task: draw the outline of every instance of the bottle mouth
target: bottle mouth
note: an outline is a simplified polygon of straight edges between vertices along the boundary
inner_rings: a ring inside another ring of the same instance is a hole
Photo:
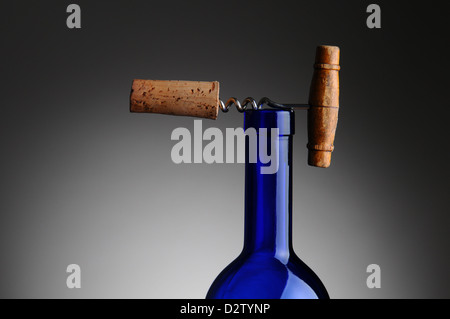
[[[258,134],[260,128],[265,128],[269,131],[273,128],[278,128],[278,136],[284,136],[291,135],[295,134],[295,114],[293,110],[262,109],[258,110],[249,109],[244,112],[244,131],[248,128],[255,128]]]

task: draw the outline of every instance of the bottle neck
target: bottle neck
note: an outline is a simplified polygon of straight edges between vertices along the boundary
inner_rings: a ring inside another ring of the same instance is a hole
[[[293,123],[293,112],[271,110],[270,114],[257,114],[258,118],[251,121],[254,128],[260,133],[260,127],[267,127],[267,136],[257,134],[257,150],[259,154],[267,148],[267,154],[271,154],[271,161],[275,160],[273,154],[278,148],[278,170],[268,170],[274,173],[267,173],[267,167],[274,164],[273,162],[265,164],[261,162],[261,156],[257,156],[257,161],[253,164],[249,155],[252,150],[250,137],[247,139],[246,146],[245,183],[245,212],[244,253],[267,253],[286,263],[292,251],[292,226],[291,222],[292,216],[292,153]],[[283,121],[267,122],[267,116],[278,116],[282,114]],[[278,130],[278,134],[271,134],[275,125]],[[279,112],[287,112],[289,121],[285,119],[286,115]],[[261,169],[266,167],[266,173]]]

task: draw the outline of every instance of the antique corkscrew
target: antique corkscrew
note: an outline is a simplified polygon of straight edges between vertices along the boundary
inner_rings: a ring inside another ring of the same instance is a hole
[[[144,80],[137,79],[133,81],[130,98],[130,112],[155,113],[185,116],[190,116],[217,120],[219,108],[226,113],[234,104],[239,112],[243,112],[249,108],[256,110],[260,109],[265,105],[274,108],[290,110],[308,110],[308,164],[317,167],[329,167],[331,162],[331,154],[334,149],[334,141],[338,118],[339,102],[339,66],[340,52],[339,47],[322,45],[317,47],[308,104],[281,104],[264,97],[257,102],[254,98],[248,97],[241,102],[232,96],[224,103],[219,97],[219,82]]]

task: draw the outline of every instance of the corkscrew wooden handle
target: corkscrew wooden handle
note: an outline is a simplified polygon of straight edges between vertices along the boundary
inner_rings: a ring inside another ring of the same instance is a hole
[[[312,166],[328,168],[331,162],[331,154],[334,148],[334,141],[338,118],[339,102],[339,72],[340,68],[339,64],[340,50],[337,46],[317,46],[314,68],[314,71],[310,89],[308,116],[308,164]]]
[[[135,79],[132,84],[130,99],[130,111],[142,113],[155,113],[185,116],[191,116],[212,119],[216,119],[218,115],[219,105],[219,82],[182,81],[145,80]]]

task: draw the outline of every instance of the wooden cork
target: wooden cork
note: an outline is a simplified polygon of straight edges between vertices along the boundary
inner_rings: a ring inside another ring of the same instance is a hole
[[[313,76],[310,89],[309,102],[310,107],[308,111],[308,164],[312,166],[328,168],[331,162],[331,154],[334,148],[334,141],[338,118],[339,102],[339,72],[340,68],[339,63],[340,51],[339,47],[333,46],[318,46],[316,52]]]
[[[189,116],[212,119],[216,119],[218,115],[219,105],[219,82],[182,81],[145,80],[135,79],[132,84],[132,88],[130,98],[130,111],[135,112],[167,114],[172,115]]]

